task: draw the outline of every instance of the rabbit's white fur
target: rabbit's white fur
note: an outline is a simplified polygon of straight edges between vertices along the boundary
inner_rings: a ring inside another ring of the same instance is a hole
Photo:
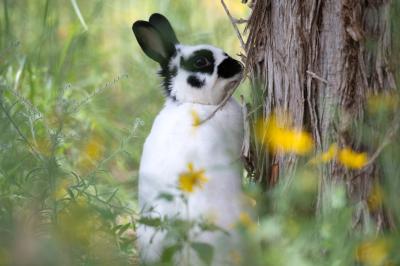
[[[193,126],[192,111],[196,112],[204,120],[217,106],[192,103],[177,104],[169,100],[154,122],[151,132],[144,145],[139,174],[139,203],[144,214],[154,217],[171,216],[180,213],[181,217],[186,217],[185,208],[180,199],[170,202],[157,198],[161,192],[176,192],[179,174],[187,170],[187,163],[193,163],[195,169],[205,169],[208,180],[203,189],[194,191],[189,197],[189,211],[191,219],[200,216],[213,216],[217,225],[229,230],[237,220],[240,212],[241,188],[241,178],[240,153],[243,136],[242,113],[239,105],[234,99],[230,99],[224,107],[205,123],[197,127]],[[153,261],[159,258],[162,247],[163,234],[158,232],[150,245],[150,241],[155,232],[153,228],[144,226],[139,226],[137,233],[143,260],[148,261]],[[214,244],[220,234],[208,235],[201,240]],[[154,208],[152,212],[146,214],[150,207]]]
[[[171,85],[171,95],[175,97],[180,102],[191,102],[215,105],[221,102],[226,94],[226,84],[234,79],[237,79],[237,76],[230,79],[219,79],[216,71],[211,75],[204,73],[196,73],[196,77],[204,81],[204,86],[200,89],[191,87],[187,82],[188,75],[192,75],[194,74],[183,69],[178,69],[177,75],[174,79]],[[204,49],[214,52],[213,53],[216,65],[220,64],[228,56],[220,49],[210,45],[203,45],[189,46],[180,44],[176,46],[180,55],[173,58],[170,63],[170,67],[178,66],[181,56],[186,58],[193,54],[196,51]]]
[[[234,99],[230,99],[211,119],[200,125],[195,125],[194,114],[202,120],[209,116],[225,96],[231,83],[241,77],[242,65],[220,49],[210,45],[202,45],[190,46],[179,44],[174,32],[167,19],[159,14],[153,14],[148,21],[138,21],[133,24],[132,28],[140,46],[149,57],[160,63],[163,85],[168,97],[165,106],[156,118],[144,145],[139,172],[139,205],[143,217],[178,217],[184,219],[197,219],[201,217],[213,217],[216,224],[229,231],[236,222],[241,211],[241,172],[240,154],[243,137],[243,120],[240,106]],[[167,245],[164,232],[156,232],[152,226],[139,225],[137,232],[140,255],[144,263],[159,260],[163,248]],[[181,198],[175,198],[172,202],[158,197],[163,193],[177,194],[179,175],[188,171],[188,164],[192,164],[195,170],[204,170],[208,180],[202,189],[198,188],[188,196],[188,212]],[[206,242],[215,245],[217,256],[213,261],[214,265],[224,265],[220,260],[223,247],[230,248],[230,244],[216,245],[223,234],[219,232],[204,232],[191,240]],[[228,242],[234,242],[232,237]]]

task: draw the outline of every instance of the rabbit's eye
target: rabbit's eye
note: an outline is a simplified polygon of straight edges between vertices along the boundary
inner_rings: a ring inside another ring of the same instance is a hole
[[[205,57],[200,57],[195,60],[194,65],[195,67],[200,68],[208,67],[210,64],[209,60]]]

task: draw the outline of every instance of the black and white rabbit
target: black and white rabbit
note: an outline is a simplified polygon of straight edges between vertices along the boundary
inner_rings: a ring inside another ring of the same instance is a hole
[[[241,174],[240,153],[243,137],[243,122],[241,109],[238,103],[232,98],[209,120],[198,126],[194,125],[193,113],[201,119],[211,114],[226,95],[232,83],[241,78],[242,72],[242,65],[220,49],[210,45],[184,45],[179,43],[173,29],[167,19],[159,14],[152,14],[148,21],[136,21],[132,27],[135,36],[140,46],[147,56],[159,63],[161,67],[160,73],[167,98],[164,107],[156,118],[144,145],[139,172],[139,204],[144,215],[165,217],[180,216],[185,219],[185,206],[181,200],[168,201],[159,198],[160,193],[176,191],[179,175],[187,170],[188,165],[192,164],[195,169],[204,169],[208,181],[203,187],[190,194],[188,198],[188,207],[191,220],[201,216],[214,217],[216,224],[227,230],[231,230],[241,211]],[[142,225],[137,230],[138,241],[142,261],[149,262],[157,260],[165,245],[163,233],[155,233],[154,228]],[[207,233],[199,236],[197,240],[213,244],[219,238],[217,233]]]

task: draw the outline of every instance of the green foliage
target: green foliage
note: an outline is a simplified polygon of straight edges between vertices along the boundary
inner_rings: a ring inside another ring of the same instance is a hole
[[[150,129],[152,121],[162,104],[163,99],[156,73],[156,64],[143,55],[132,34],[131,27],[133,21],[148,18],[152,12],[165,13],[172,21],[182,42],[193,43],[215,43],[231,53],[238,51],[232,29],[221,8],[215,10],[213,2],[185,1],[79,1],[75,0],[59,1],[0,0],[0,233],[0,265],[16,264],[55,265],[121,265],[138,263],[135,245],[135,231],[137,223],[137,171],[143,142]],[[216,12],[205,24],[199,8]],[[219,33],[213,34],[217,24]]]

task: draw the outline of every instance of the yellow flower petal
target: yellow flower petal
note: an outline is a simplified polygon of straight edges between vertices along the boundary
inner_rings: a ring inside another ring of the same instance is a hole
[[[56,189],[53,193],[53,197],[55,200],[59,200],[64,198],[67,194],[68,193],[67,190],[70,185],[71,185],[71,181],[68,179],[63,179],[57,187]]]
[[[357,261],[369,266],[376,266],[383,265],[383,263],[387,260],[387,256],[389,251],[389,242],[384,239],[376,239],[378,240],[367,241],[362,243],[357,247],[356,252],[356,259]]]
[[[343,148],[339,153],[338,158],[339,160],[345,167],[353,169],[360,169],[366,165],[367,161],[367,154],[365,153],[358,153],[349,148]]]
[[[191,114],[193,122],[193,124],[192,122],[193,127],[198,127],[200,125],[201,121],[199,114],[193,109],[191,110]]]
[[[331,145],[326,152],[321,155],[321,161],[324,162],[328,162],[335,158],[337,154],[338,150],[338,148],[337,144],[331,144]]]
[[[314,164],[319,163],[325,163],[329,162],[337,157],[338,150],[338,146],[335,142],[334,144],[331,144],[327,151],[317,156],[310,161],[310,163]]]
[[[204,173],[205,173],[205,169],[201,169],[196,171],[194,169],[193,163],[188,163],[187,167],[189,171],[183,172],[179,175],[179,181],[178,179],[179,184],[178,186],[180,190],[184,192],[191,193],[197,188],[203,188],[204,185],[208,180]]]
[[[239,224],[243,225],[245,228],[253,230],[254,229],[256,225],[254,221],[252,219],[249,214],[245,212],[241,212],[239,215]]]
[[[256,125],[256,131],[255,129],[256,138],[263,144],[268,146],[272,152],[294,153],[300,155],[305,155],[313,149],[313,140],[310,134],[304,131],[292,128],[289,127],[282,123],[279,123],[275,115],[274,115],[267,121],[259,121]]]
[[[96,161],[101,158],[103,151],[103,147],[102,142],[100,138],[93,138],[89,140],[84,149],[85,154],[90,160],[95,161]]]
[[[388,111],[397,110],[399,106],[400,102],[398,95],[391,93],[387,94],[381,94],[369,96],[367,100],[367,110],[372,113],[376,113],[382,111]]]

